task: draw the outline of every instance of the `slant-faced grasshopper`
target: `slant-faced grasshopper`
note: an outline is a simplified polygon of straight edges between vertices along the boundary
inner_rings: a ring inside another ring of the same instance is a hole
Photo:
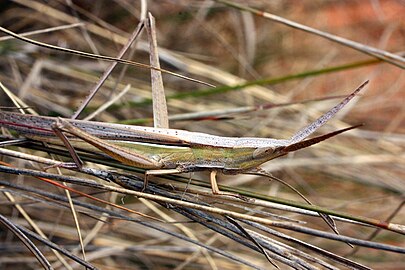
[[[225,174],[253,173],[260,170],[259,166],[268,161],[294,151],[307,147],[356,127],[354,126],[332,132],[309,139],[305,139],[323,125],[347,104],[368,82],[365,82],[338,104],[312,123],[298,131],[289,139],[252,138],[224,137],[189,131],[172,129],[164,129],[117,124],[28,115],[0,111],[0,126],[15,130],[28,139],[60,145],[66,144],[55,133],[63,132],[70,143],[74,148],[92,151],[97,150],[125,164],[146,169],[145,186],[147,175],[155,174],[170,174],[206,170],[211,172],[211,186],[214,194],[222,194],[218,188],[215,177],[217,172],[221,172]]]

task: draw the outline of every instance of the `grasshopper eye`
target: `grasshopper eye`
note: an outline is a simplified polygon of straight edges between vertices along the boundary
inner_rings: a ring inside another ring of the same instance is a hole
[[[277,148],[271,147],[263,147],[261,148],[257,148],[253,153],[253,158],[260,158],[271,154],[274,153]]]

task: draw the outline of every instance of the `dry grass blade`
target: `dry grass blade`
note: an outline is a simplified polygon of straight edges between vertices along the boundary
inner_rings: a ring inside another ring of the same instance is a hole
[[[38,260],[40,262],[44,269],[53,269],[51,265],[44,255],[43,255],[37,247],[18,227],[9,220],[2,215],[0,215],[0,222],[18,237],[24,244],[34,255]]]
[[[143,221],[124,215],[118,212],[109,210],[92,204],[84,203],[75,199],[72,199],[75,205],[86,208],[92,211],[92,216],[95,213],[108,214],[110,218],[113,218],[137,223],[150,229],[156,230],[172,236],[200,246],[229,258],[234,261],[244,264],[254,269],[262,269],[253,264],[217,248],[206,245],[200,242],[168,230],[156,224]],[[63,202],[68,203],[66,197],[65,197],[40,190],[26,187],[23,187],[6,182],[0,180],[0,184],[13,188],[42,196],[42,197],[52,199],[59,203]],[[48,176],[54,180],[61,180],[72,183],[82,184],[94,187],[103,187],[103,185],[98,184],[93,181],[84,180],[84,179],[62,176],[54,174],[53,175],[41,172],[38,174],[31,172],[34,175]],[[47,240],[45,243],[53,247],[55,246]],[[69,256],[70,253],[66,254],[65,250],[56,249]],[[74,260],[79,259],[73,256]],[[11,167],[10,170],[14,170]]]
[[[43,232],[35,222],[28,214],[26,210],[19,204],[16,201],[16,200],[12,194],[8,192],[4,192],[4,194],[10,202],[14,203],[16,208],[19,212],[33,229],[39,235],[44,238],[47,238],[45,234]],[[62,256],[60,253],[55,250],[52,250],[55,255],[58,259],[67,269],[71,270],[72,268],[68,263]]]
[[[111,73],[118,63],[119,62],[114,62],[109,65],[109,66],[105,71],[102,76],[98,82],[90,92],[88,96],[83,102],[81,105],[71,117],[72,119],[76,119],[79,115],[89,103],[94,96],[104,83],[110,75]],[[144,25],[143,22],[140,22],[134,31],[131,37],[128,41],[128,43],[122,48],[117,57],[119,59],[121,59],[125,54],[139,35],[140,35]]]
[[[295,188],[289,184],[282,180],[278,178],[263,170],[264,171],[259,171],[253,174],[265,176],[269,178],[278,182],[279,182],[287,187],[297,194],[304,200],[309,204],[312,205],[312,202],[309,200],[301,193]],[[336,224],[334,220],[331,216],[328,215],[323,213],[319,213],[319,214],[321,217],[332,230],[337,234],[339,234]]]
[[[229,217],[225,216],[228,221],[234,225],[249,239],[256,245],[267,259],[275,268],[280,269],[276,263],[271,259],[264,248],[258,243],[254,237],[252,237],[250,233],[246,230],[235,220]]]
[[[235,3],[224,0],[215,0],[218,2],[243,10],[251,12],[257,15],[288,26],[294,28],[313,34],[317,35],[332,41],[343,45],[357,50],[385,61],[400,68],[405,69],[405,58],[401,56],[363,44],[334,35],[288,20],[282,17],[266,12],[261,11],[247,6],[239,5]]]
[[[120,93],[115,96],[111,97],[109,101],[105,103],[92,113],[83,119],[88,121],[92,119],[101,113],[106,110],[116,102],[119,100],[130,90],[131,86],[132,85],[127,85]]]
[[[303,248],[310,250],[316,250],[317,254],[319,254],[324,257],[328,258],[343,265],[357,269],[370,269],[370,268],[352,261],[352,260],[346,258],[341,256],[339,256],[333,253],[315,246],[299,240],[288,235],[277,231],[267,227],[247,221],[243,221],[247,224],[266,232],[281,239],[287,240],[287,241],[298,245]],[[333,266],[327,265],[328,267],[333,269]]]
[[[65,25],[54,27],[52,27],[40,30],[31,31],[23,33],[18,34],[23,37],[35,35],[40,34],[49,33],[53,31],[57,31],[64,30],[76,27],[79,27],[85,25],[82,23],[72,23],[74,24]],[[13,39],[16,37],[8,36],[3,36],[5,37],[0,37],[0,42],[3,41]]]
[[[11,31],[0,26],[0,31],[15,38],[23,41],[29,43],[42,47],[63,52],[77,55],[88,58],[96,59],[100,59],[106,61],[112,62],[116,62],[120,63],[148,69],[153,69],[184,79],[199,83],[209,86],[214,87],[214,85],[207,83],[185,76],[163,69],[161,69],[137,62],[107,56],[88,53],[81,51],[74,50],[48,44],[30,39],[17,34]]]
[[[56,250],[75,261],[80,264],[89,269],[98,269],[89,263],[72,254],[68,251],[55,244],[48,240],[43,238],[40,236],[23,227],[18,225],[17,228],[32,238]]]
[[[75,209],[75,208],[71,201],[71,197],[69,192],[66,188],[65,193],[66,195],[69,200],[70,206],[75,223],[80,244],[83,256],[85,259],[85,254],[80,227]],[[30,224],[39,235],[40,236],[46,239],[46,237],[41,230],[30,217],[17,203],[16,207],[24,217]],[[13,102],[20,111],[24,112],[21,108],[20,104],[24,104],[25,105],[19,98],[14,98],[14,97],[0,82],[0,85],[3,91],[11,98]],[[66,260],[55,250],[51,250],[56,256],[61,263],[68,269],[70,270],[71,266],[67,264]],[[30,112],[31,110],[36,116],[36,112],[30,108]],[[10,195],[7,195],[7,193],[4,194],[10,199]],[[45,142],[44,145],[46,145]],[[66,185],[65,182],[64,185]]]
[[[169,128],[169,124],[167,107],[165,93],[163,83],[162,74],[159,70],[151,69],[151,82],[152,88],[153,106],[154,126],[158,128]],[[147,22],[147,30],[150,47],[150,65],[159,69],[160,69],[160,65],[159,58],[156,33],[155,20],[151,13],[149,12]]]
[[[81,267],[121,269],[275,269],[266,255],[282,269],[403,269],[405,227],[404,204],[405,139],[403,99],[405,82],[403,55],[405,40],[403,15],[405,7],[397,1],[298,1],[291,5],[291,1],[196,1],[140,1],[63,1],[13,0],[1,7],[0,26],[24,37],[80,52],[92,52],[96,55],[112,56],[109,62],[44,48],[12,38],[0,39],[0,114],[23,107],[42,116],[71,117],[96,84],[103,85],[80,115],[89,115],[102,124],[94,128],[98,131],[110,124],[126,121],[140,125],[166,124],[149,116],[161,110],[166,117],[169,109],[170,128],[227,137],[288,139],[304,137],[315,129],[307,126],[336,104],[337,100],[316,98],[345,96],[359,82],[370,80],[370,84],[327,124],[313,133],[306,142],[291,145],[286,151],[309,147],[266,163],[263,168],[286,185],[260,175],[217,175],[220,191],[241,194],[238,198],[211,195],[209,172],[193,172],[181,175],[159,175],[150,177],[148,187],[142,192],[145,169],[120,163],[92,148],[79,147],[81,142],[66,134],[84,165],[80,172],[72,168],[62,168],[73,158],[59,141],[48,145],[26,139],[12,130],[1,128],[0,143],[0,204],[0,214],[9,220],[33,242],[55,269],[77,269]],[[0,269],[42,268],[37,259],[10,230],[2,225]],[[118,52],[130,44],[137,23],[146,20],[149,11],[157,20],[149,35],[140,35],[123,57]],[[167,76],[159,68],[217,84],[216,88],[208,88],[178,77]],[[101,140],[121,147],[126,130],[112,134],[107,127]],[[124,58],[147,64],[142,69],[126,64],[107,70]],[[171,138],[167,148],[175,152],[188,147]],[[333,218],[340,235],[333,233],[321,216]],[[313,145],[359,123],[366,125]],[[86,259],[82,255],[76,222],[80,225]],[[167,108],[155,108],[166,93]],[[44,171],[45,166],[62,167],[60,176],[54,168]],[[150,140],[136,146],[150,149]],[[158,98],[151,94],[151,88],[162,92]],[[64,190],[71,190],[71,200],[65,195]],[[52,160],[48,154],[56,155],[59,160]],[[304,131],[294,135],[301,127],[307,127]],[[239,8],[255,7],[245,12]],[[347,243],[355,246],[353,254]],[[313,204],[308,204],[298,193]]]

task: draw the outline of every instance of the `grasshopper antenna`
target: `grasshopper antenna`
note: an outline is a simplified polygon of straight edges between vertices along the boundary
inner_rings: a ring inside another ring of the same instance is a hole
[[[325,134],[309,139],[301,141],[296,142],[286,146],[282,150],[285,154],[289,152],[293,152],[303,148],[305,148],[318,143],[322,141],[330,138],[342,133],[359,127],[365,125],[363,124],[360,124],[346,128],[338,130]]]
[[[328,121],[338,112],[353,98],[367,85],[369,81],[367,80],[357,88],[354,92],[349,95],[341,102],[310,124],[297,132],[296,134],[291,137],[290,142],[290,146],[296,144],[294,143],[300,142],[316,131],[316,130],[322,126]]]

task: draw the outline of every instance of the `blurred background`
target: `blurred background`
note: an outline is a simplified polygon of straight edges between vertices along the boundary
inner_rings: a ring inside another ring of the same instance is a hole
[[[214,1],[147,1],[147,8],[156,19],[156,29],[162,68],[216,85],[212,88],[169,75],[163,74],[171,127],[225,136],[287,138],[330,108],[366,80],[371,81],[358,97],[324,127],[318,134],[360,123],[365,126],[315,146],[267,163],[264,168],[295,187],[317,205],[359,216],[405,224],[405,215],[401,207],[404,199],[405,93],[405,74],[403,69],[323,38]],[[142,1],[73,1],[69,0],[39,1],[16,0],[0,2],[0,25],[16,33],[22,33],[61,26],[65,28],[28,36],[35,40],[67,48],[116,57],[140,21]],[[0,81],[12,92],[41,115],[70,117],[96,83],[109,63],[59,52],[12,39],[6,39],[0,38]],[[270,1],[250,0],[236,2],[354,41],[394,53],[405,52],[405,2],[400,0],[300,1]],[[124,221],[106,220],[90,243],[89,252],[95,255],[92,263],[101,269],[195,269],[235,269],[239,264],[214,255],[214,263],[203,257],[193,257],[196,247],[188,248],[189,244]],[[99,121],[152,125],[150,70],[119,65],[79,118],[83,119],[125,89],[125,95],[93,119]],[[26,197],[27,211],[35,218],[53,241],[69,249],[75,249],[79,244],[70,212],[42,202],[33,203]],[[219,176],[219,184],[300,202],[299,196],[277,183],[258,176]],[[198,236],[200,241],[231,252],[266,268],[268,263],[263,255],[247,249],[197,224],[184,225]],[[15,262],[30,253],[2,226],[0,265],[2,269],[25,269],[36,260],[32,255],[25,257],[26,265]],[[349,258],[377,269],[401,269],[405,267],[400,254],[360,247]],[[292,232],[295,237],[343,256],[353,251],[348,245]],[[149,49],[145,32],[124,58],[149,64]],[[367,239],[376,229],[338,222],[338,227],[343,235]],[[274,210],[276,213],[308,222],[314,228],[328,230],[322,219]],[[383,230],[372,241],[403,246],[404,237]],[[23,224],[22,217],[3,196],[1,213]],[[149,214],[154,211],[144,204],[129,199],[125,206]],[[82,214],[80,219],[85,236],[98,221]],[[4,178],[50,189],[46,185],[4,174]],[[2,91],[0,106],[14,106]],[[187,220],[182,216],[160,208],[175,220]],[[208,173],[200,173],[192,177],[208,182]],[[12,160],[15,166],[32,166],[23,161]],[[94,252],[110,248],[109,252],[99,256]],[[127,197],[119,195],[113,199],[118,203]],[[136,252],[127,248],[134,245],[138,247]],[[50,188],[55,192],[63,194],[60,189]],[[101,194],[110,199],[111,194]]]

